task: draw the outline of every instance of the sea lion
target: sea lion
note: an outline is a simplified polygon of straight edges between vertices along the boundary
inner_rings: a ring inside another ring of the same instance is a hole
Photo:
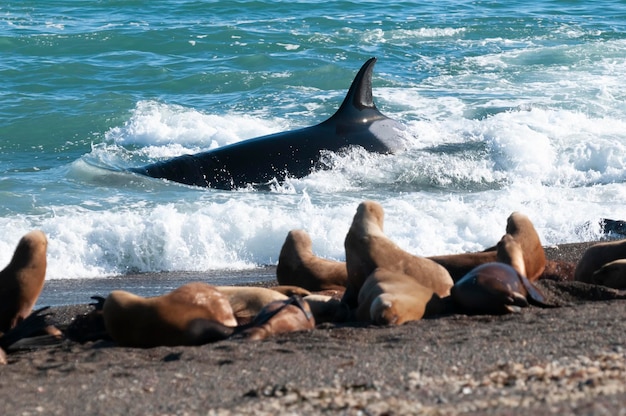
[[[145,348],[158,346],[197,345],[226,338],[231,335],[237,323],[228,299],[216,287],[200,282],[192,282],[184,285],[165,295],[148,298],[144,298],[125,291],[117,290],[110,293],[104,303],[102,311],[106,330],[114,341],[123,346]]]
[[[626,259],[618,259],[604,265],[595,271],[592,275],[592,283],[616,289],[626,289]]]
[[[451,290],[451,297],[463,312],[475,314],[502,314],[514,312],[519,312],[521,307],[527,307],[529,304],[518,273],[512,266],[502,263],[494,262],[479,265],[457,282]]]
[[[375,323],[381,325],[400,325],[406,322],[419,320],[426,316],[431,316],[441,312],[443,303],[440,297],[431,289],[422,285],[414,278],[405,274],[378,268],[368,276],[360,290],[358,298],[358,306],[356,312],[356,317],[358,321]]]
[[[392,272],[407,274],[412,277],[419,283],[429,288],[441,297],[449,295],[453,282],[448,272],[444,267],[429,259],[413,255],[403,250],[383,234],[383,220],[384,214],[382,206],[378,203],[373,201],[364,201],[358,207],[352,223],[344,242],[348,275],[348,283],[343,299],[352,309],[358,305],[358,294],[365,280],[377,268],[383,268]]]
[[[282,285],[295,285],[313,291],[317,291],[337,289],[344,290],[347,282],[347,269],[344,262],[329,260],[314,255],[310,236],[303,230],[297,229],[289,231],[280,252],[276,272],[278,283]]]
[[[10,262],[0,273],[0,332],[5,332],[16,326],[19,322],[25,319],[31,312],[43,288],[47,263],[46,255],[47,247],[47,239],[44,233],[38,229],[28,233],[20,239]]]
[[[315,328],[315,320],[308,303],[306,303],[299,295],[294,295],[287,299],[272,302],[264,307],[249,325],[245,327],[240,327],[235,337],[250,340],[261,340],[279,334],[297,331],[309,330]]]
[[[525,265],[526,276],[530,282],[537,281],[543,272],[546,266],[546,261],[545,252],[538,235],[531,220],[525,215],[519,212],[513,212],[507,219],[506,233],[511,235],[521,247]]]
[[[451,297],[463,312],[475,314],[502,314],[514,312],[519,312],[521,307],[525,307],[531,304],[539,306],[548,307],[545,297],[525,276],[525,253],[520,243],[509,234],[505,234],[497,245],[497,262],[483,264],[478,266],[457,282],[451,290]]]
[[[217,286],[216,288],[227,298],[232,308],[235,317],[239,325],[243,325],[252,321],[265,306],[272,302],[282,300],[287,300],[289,297],[277,291],[267,288],[243,286]]]
[[[606,264],[616,260],[626,258],[626,239],[607,242],[597,243],[586,249],[581,258],[578,262],[574,274],[574,280],[592,284],[594,272]]]

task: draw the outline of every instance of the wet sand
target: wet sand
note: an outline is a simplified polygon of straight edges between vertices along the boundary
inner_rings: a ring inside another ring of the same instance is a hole
[[[335,414],[572,414],[626,414],[626,348],[626,292],[572,282],[542,280],[538,285],[551,300],[562,306],[548,309],[530,307],[517,314],[502,316],[475,316],[455,315],[423,320],[396,327],[381,327],[365,325],[320,325],[315,330],[284,335],[260,342],[224,341],[197,347],[162,347],[144,350],[117,347],[112,342],[100,341],[82,344],[66,340],[58,345],[15,351],[8,356],[8,364],[0,367],[0,397],[4,414],[18,415],[27,414],[140,414],[163,415],[208,414],[318,414],[326,411]],[[549,259],[575,263],[588,244],[566,244],[545,249]],[[55,321],[61,326],[67,325],[72,317],[90,309],[86,304],[53,307]]]

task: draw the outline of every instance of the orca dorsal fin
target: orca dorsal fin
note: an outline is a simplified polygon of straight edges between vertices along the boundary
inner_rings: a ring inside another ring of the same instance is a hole
[[[339,113],[350,108],[355,108],[359,110],[370,109],[377,109],[373,101],[372,84],[372,78],[373,68],[377,59],[373,56],[363,65],[354,79],[342,104],[337,112]]]

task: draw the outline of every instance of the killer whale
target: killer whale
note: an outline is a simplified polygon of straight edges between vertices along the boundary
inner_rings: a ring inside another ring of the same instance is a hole
[[[360,146],[370,152],[393,153],[404,149],[405,139],[402,132],[405,128],[402,124],[383,115],[374,104],[372,90],[372,71],[377,58],[370,58],[361,68],[353,81],[343,102],[335,114],[320,124],[300,129],[272,134],[246,140],[200,153],[184,155],[140,167],[130,168],[131,172],[151,177],[164,179],[189,185],[228,190],[244,187],[248,185],[261,185],[269,183],[275,179],[282,183],[287,177],[303,177],[322,167],[320,163],[321,152],[325,150],[335,152],[351,146]]]

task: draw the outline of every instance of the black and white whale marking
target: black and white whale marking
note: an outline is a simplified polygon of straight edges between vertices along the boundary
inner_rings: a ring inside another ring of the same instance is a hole
[[[370,152],[385,153],[392,153],[405,149],[404,125],[383,115],[374,105],[372,91],[372,71],[377,58],[371,58],[364,64],[355,78],[339,110],[327,120],[314,126],[254,138],[193,155],[184,155],[163,161],[136,168],[131,168],[130,171],[155,178],[161,178],[189,185],[229,190],[251,185],[263,185],[275,180],[282,182],[287,177],[303,177],[315,170],[321,168],[320,159],[322,150],[335,152],[353,146],[360,146]]]

